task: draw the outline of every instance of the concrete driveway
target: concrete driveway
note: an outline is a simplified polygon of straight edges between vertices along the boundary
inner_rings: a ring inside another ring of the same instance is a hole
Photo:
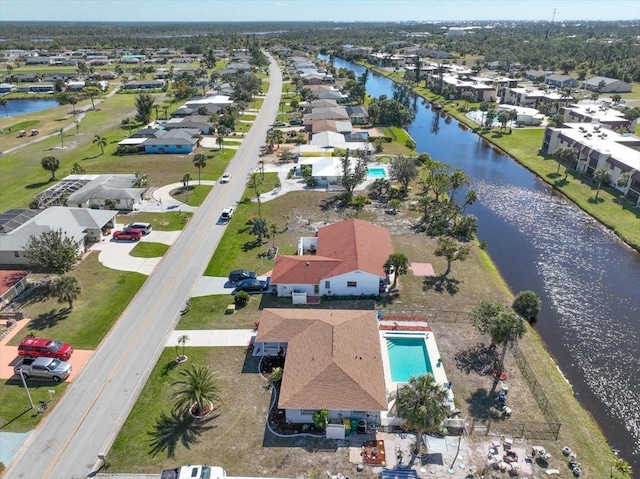
[[[128,271],[137,272],[146,275],[150,275],[162,259],[162,257],[152,258],[142,258],[130,256],[130,253],[137,243],[136,241],[117,241],[110,238],[102,241],[92,246],[89,251],[99,251],[99,262],[109,268],[122,271]],[[141,238],[140,242],[153,242],[171,245],[177,240],[182,231],[161,231],[153,230],[151,233]]]

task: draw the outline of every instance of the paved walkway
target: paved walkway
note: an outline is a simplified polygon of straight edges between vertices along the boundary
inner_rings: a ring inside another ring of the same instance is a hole
[[[165,345],[167,347],[175,347],[178,343],[177,341],[180,336],[187,335],[189,339],[186,344],[186,347],[230,347],[247,346],[255,335],[257,331],[251,330],[239,330],[231,329],[229,330],[174,330],[170,335]]]

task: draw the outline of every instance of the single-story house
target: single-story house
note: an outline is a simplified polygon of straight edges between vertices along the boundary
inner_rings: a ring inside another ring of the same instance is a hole
[[[59,229],[74,241],[80,254],[84,253],[86,243],[100,241],[103,235],[102,231],[105,227],[114,223],[118,211],[81,208],[70,208],[59,206],[54,206],[41,211],[37,210],[9,210],[0,215],[0,264],[11,265],[23,265],[27,263],[23,253],[27,242],[31,236],[39,237],[42,233]]]
[[[28,270],[0,270],[0,308],[11,302],[11,300],[21,294],[27,288],[27,278],[30,273]]]
[[[576,79],[568,75],[555,74],[551,74],[545,77],[545,83],[556,87],[560,88],[568,86],[572,88],[578,87],[579,83]]]
[[[0,94],[9,93],[14,91],[17,90],[17,85],[9,83],[0,83]]]
[[[342,421],[346,418],[379,420],[382,411],[387,411],[387,398],[376,312],[368,310],[274,309],[267,308],[262,311],[253,348],[254,356],[271,356],[284,355],[283,375],[279,394],[277,407],[285,412],[284,420],[297,423],[313,423],[313,414],[319,410],[328,410],[328,421],[342,427]]]
[[[130,81],[125,84],[124,87],[125,90],[147,90],[162,89],[166,84],[165,80],[144,80],[142,81]]]
[[[187,154],[192,152],[196,147],[199,140],[197,136],[201,130],[197,129],[178,129],[172,130],[157,130],[155,137],[146,139],[142,145],[146,153],[159,153],[163,154],[168,153]]]
[[[197,115],[191,115],[187,117],[182,117],[172,118],[163,123],[164,128],[168,130],[177,129],[193,129],[197,130],[202,134],[210,134],[213,123],[209,121],[209,116]]]
[[[271,276],[271,283],[275,288],[278,296],[294,296],[300,294],[314,297],[327,295],[348,296],[379,295],[381,283],[388,281],[384,265],[393,249],[389,232],[386,228],[358,219],[349,219],[318,229],[317,236],[300,239],[298,245],[298,255],[278,255]]]
[[[318,108],[314,108],[311,113],[305,114],[303,118],[304,123],[306,124],[311,121],[316,120],[350,120],[348,113],[344,107],[322,107]]]
[[[597,76],[584,81],[584,88],[589,90],[596,91],[600,93],[627,93],[632,91],[632,85],[621,80],[605,77]]]
[[[347,134],[353,132],[354,128],[351,122],[346,120],[315,120],[310,123],[310,128],[313,133],[328,132],[333,132],[343,134]]]
[[[137,208],[140,203],[147,188],[141,188],[133,187],[137,180],[134,174],[117,174],[107,175],[99,175],[87,184],[77,191],[69,195],[67,201],[67,205],[88,208],[105,208],[108,201],[113,202],[113,208],[117,210],[133,210]]]
[[[360,106],[352,106],[350,105],[345,107],[350,120],[353,125],[364,125],[369,123],[369,116],[367,111],[364,107]]]

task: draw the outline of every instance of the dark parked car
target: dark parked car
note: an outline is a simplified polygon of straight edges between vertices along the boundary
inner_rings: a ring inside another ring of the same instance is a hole
[[[229,275],[229,283],[236,283],[248,279],[256,279],[256,273],[251,271],[245,270],[232,270]]]
[[[293,119],[289,121],[289,125],[293,126],[297,125],[301,125],[303,124],[303,120],[301,119]]]
[[[246,292],[255,291],[266,291],[270,283],[267,281],[255,279],[247,279],[239,282],[236,286],[236,291],[248,291]]]

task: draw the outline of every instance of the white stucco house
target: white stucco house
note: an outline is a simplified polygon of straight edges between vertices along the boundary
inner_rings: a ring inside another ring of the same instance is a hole
[[[59,229],[76,243],[79,255],[86,251],[86,243],[100,241],[102,237],[102,229],[106,226],[113,223],[118,211],[106,210],[97,210],[85,208],[69,208],[58,206],[54,206],[41,211],[37,210],[8,210],[0,216],[0,265],[26,265],[24,254],[25,246],[31,236],[39,237],[42,233]]]
[[[278,296],[295,298],[299,294],[307,297],[378,295],[382,283],[386,282],[387,276],[384,265],[393,249],[389,232],[386,228],[361,220],[352,218],[319,229],[316,237],[300,238],[298,246],[298,255],[281,255],[277,257],[271,276],[271,284],[275,287]]]
[[[388,406],[376,311],[370,310],[347,310],[266,308],[262,311],[253,347],[253,356],[271,356],[282,355],[284,359],[283,376],[276,406],[285,413],[285,421],[297,423],[313,423],[313,413],[326,408],[328,415],[327,437],[336,432],[336,437],[344,438],[345,422],[350,419],[363,420],[378,423],[382,412],[387,412]]]

